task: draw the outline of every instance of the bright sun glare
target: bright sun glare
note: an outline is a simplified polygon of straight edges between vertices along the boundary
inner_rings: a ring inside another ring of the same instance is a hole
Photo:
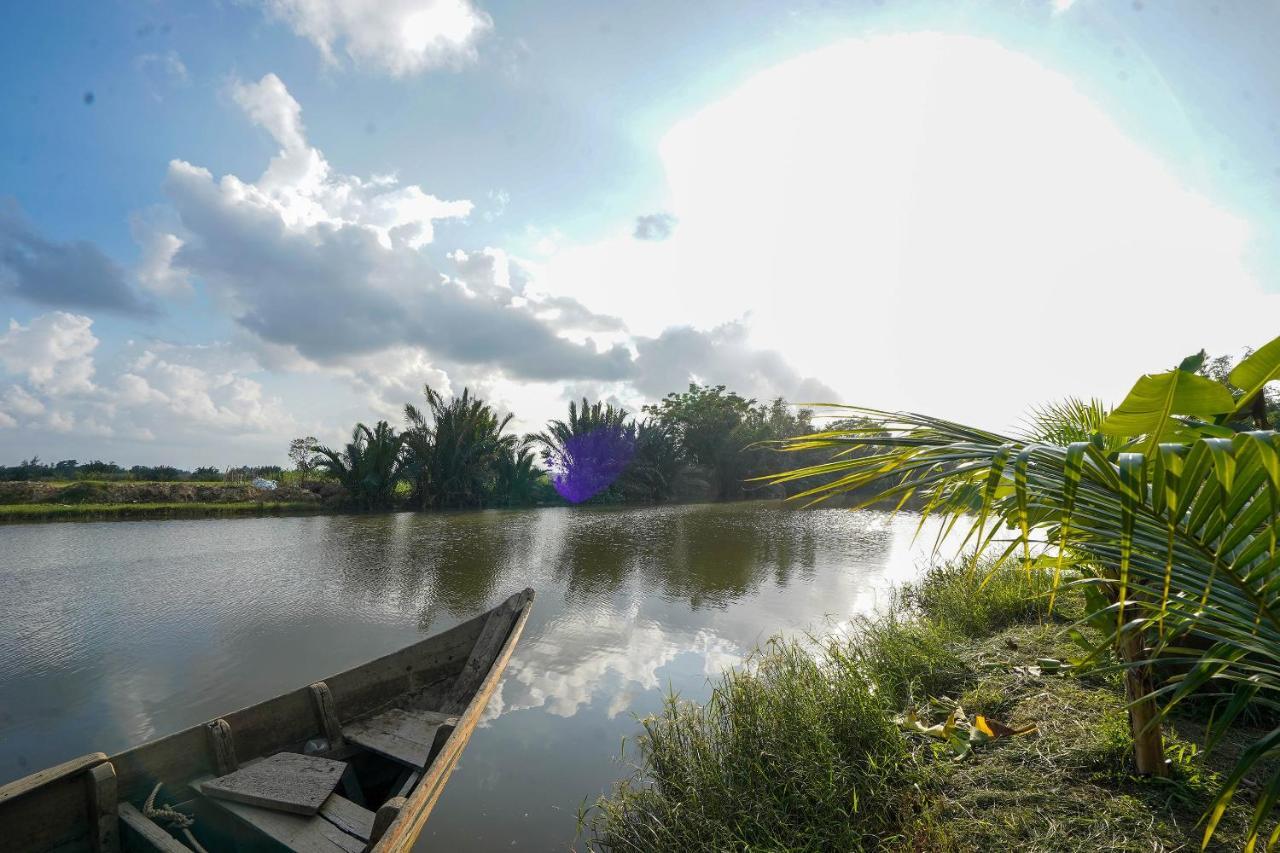
[[[1061,75],[989,40],[938,34],[915,34],[847,41],[772,68],[672,129],[661,142],[673,213],[680,221],[671,240],[652,244],[619,237],[556,256],[548,265],[552,283],[651,334],[671,321],[666,307],[679,304],[687,322],[708,326],[748,312],[757,342],[782,349],[803,373],[850,377],[836,389],[847,399],[884,407],[910,407],[1000,424],[1018,416],[1017,408],[994,408],[971,380],[999,362],[1001,384],[1035,388],[1040,395],[1121,393],[1130,376],[1178,359],[1190,345],[1233,349],[1239,340],[1266,339],[1267,329],[1231,330],[1232,339],[1219,341],[1185,303],[1202,297],[1207,282],[1249,304],[1272,304],[1243,265],[1247,223],[1195,194]],[[1137,313],[1154,333],[1138,345],[1094,351],[1076,347],[1060,352],[1040,345],[1039,326],[1123,329]],[[1010,335],[1020,355],[1009,359]]]

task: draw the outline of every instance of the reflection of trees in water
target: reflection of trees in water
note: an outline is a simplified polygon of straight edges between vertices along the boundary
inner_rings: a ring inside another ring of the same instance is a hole
[[[468,512],[452,513],[340,516],[324,528],[321,538],[323,560],[331,564],[341,579],[343,594],[351,603],[361,600],[380,605],[396,602],[407,612],[420,611],[420,627],[425,630],[442,609],[454,618],[466,618],[480,611],[496,594],[497,578],[510,562],[511,553],[528,521],[520,522],[518,513]]]
[[[646,541],[644,534],[652,522],[652,511],[581,510],[574,512],[562,530],[560,546],[556,553],[553,576],[565,586],[566,602],[583,603],[613,595],[628,577],[638,560],[643,560]]]
[[[392,586],[393,574],[389,569],[398,545],[396,532],[404,516],[384,514],[331,516],[322,528],[320,556],[327,563],[333,566],[341,580],[344,597],[349,599],[358,596],[368,601],[383,601],[395,591]]]
[[[653,579],[671,596],[687,599],[693,608],[722,607],[756,588],[772,573],[785,580],[798,560],[813,564],[816,553],[811,532],[783,523],[777,508],[771,508],[767,516],[754,509],[728,512],[720,506],[694,508],[678,517],[676,534],[672,541],[678,545],[678,552],[649,566]]]
[[[872,561],[882,558],[889,542],[880,532],[863,536],[851,528],[844,514],[836,524],[810,513],[780,509],[775,505],[720,504],[624,510],[584,510],[571,513],[559,536],[554,577],[565,585],[567,601],[585,602],[614,594],[637,570],[647,587],[660,590],[668,597],[688,600],[692,607],[721,607],[756,590],[766,579],[785,587],[795,575],[811,580],[823,553],[841,549]]]
[[[866,516],[833,510],[789,510],[772,503],[737,503],[638,508],[468,512],[337,517],[323,529],[324,558],[338,568],[347,595],[382,601],[397,601],[405,611],[418,611],[420,627],[425,631],[442,611],[457,620],[475,614],[513,588],[527,584],[545,567],[563,587],[566,602],[582,605],[613,597],[636,574],[646,589],[659,591],[667,598],[688,601],[692,608],[725,607],[770,581],[782,588],[796,579],[811,581],[819,563],[855,561],[882,564],[893,539],[877,526],[855,522]]]
[[[457,619],[465,618],[481,611],[500,596],[513,591],[499,588],[499,579],[514,566],[522,563],[520,549],[527,546],[536,524],[535,517],[528,512],[488,511],[443,514],[432,519],[438,524],[411,524],[401,572],[407,578],[412,578],[417,588],[427,587],[427,600],[419,616],[419,628],[426,631],[442,610]]]

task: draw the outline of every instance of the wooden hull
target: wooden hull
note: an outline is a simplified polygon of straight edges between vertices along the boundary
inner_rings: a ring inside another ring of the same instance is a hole
[[[201,795],[201,782],[282,752],[316,754],[347,761],[361,772],[361,786],[351,792],[357,801],[370,791],[369,801],[357,808],[335,792],[335,798],[356,813],[357,830],[338,821],[345,833],[321,824],[328,842],[285,841],[285,849],[327,850],[408,851],[419,835],[502,676],[530,612],[534,591],[525,589],[488,612],[406,648],[337,675],[110,757],[96,753],[0,787],[0,850],[29,851],[67,850],[144,851],[189,849],[193,837],[211,853],[221,849],[280,848],[281,834],[268,844],[244,808],[229,816],[225,802]],[[390,712],[450,717],[436,734],[428,761],[415,772],[344,739],[343,730]],[[157,782],[164,785],[157,800],[195,817],[189,839],[178,831],[174,847],[166,847],[164,838],[146,836],[155,828],[171,840],[175,837],[139,815]],[[398,769],[410,774],[408,780],[386,798],[382,778]],[[286,822],[277,815],[264,814],[259,823]],[[310,830],[295,820],[299,840]]]

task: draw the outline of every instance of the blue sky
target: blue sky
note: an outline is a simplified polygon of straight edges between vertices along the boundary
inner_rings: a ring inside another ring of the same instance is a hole
[[[445,389],[478,388],[533,428],[579,393],[636,405],[692,380],[727,383],[753,395],[835,399],[1009,423],[1027,404],[1067,393],[1119,395],[1132,378],[1202,346],[1230,351],[1274,336],[1280,260],[1280,62],[1268,48],[1280,16],[1270,4],[1126,3],[511,3],[458,0],[274,0],[204,3],[128,2],[28,4],[0,31],[0,307],[10,324],[0,340],[0,453],[7,462],[31,456],[188,465],[281,461],[289,436],[309,432],[334,441],[358,419],[390,418],[428,382]],[[1045,340],[1075,334],[1085,356]],[[1004,317],[999,334],[971,334],[994,315]],[[1201,304],[1229,298],[1243,319]],[[1130,328],[1139,316],[1148,331],[1138,337],[1108,334]]]

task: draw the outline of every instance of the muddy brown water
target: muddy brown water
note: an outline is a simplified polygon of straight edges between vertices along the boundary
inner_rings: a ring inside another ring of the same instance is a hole
[[[636,717],[659,710],[669,689],[695,700],[708,696],[710,679],[775,633],[825,629],[885,602],[887,589],[917,572],[926,540],[913,544],[915,517],[842,510],[793,511],[762,502],[627,509],[549,509],[432,514],[39,524],[0,527],[0,783],[89,751],[114,752],[330,675],[462,621],[527,585],[538,590],[532,615],[506,676],[435,810],[418,847],[424,850],[562,850],[574,845],[577,810],[627,773],[633,749],[620,761],[621,740],[638,732]]]

